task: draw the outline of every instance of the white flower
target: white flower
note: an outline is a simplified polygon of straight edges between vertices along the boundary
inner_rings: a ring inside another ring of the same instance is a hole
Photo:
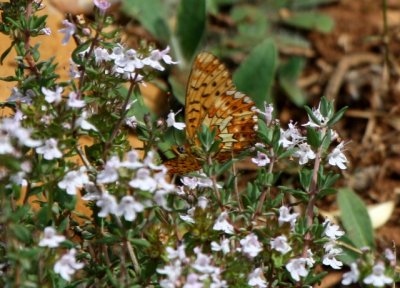
[[[187,277],[186,282],[183,287],[184,288],[203,288],[204,286],[203,282],[201,282],[197,281],[201,279],[200,276],[194,273],[190,273]]]
[[[100,47],[96,47],[94,50],[94,55],[96,63],[97,64],[98,64],[104,61],[108,61],[111,60],[110,56],[107,50],[107,49]]]
[[[213,229],[214,230],[218,231],[222,231],[228,234],[234,234],[234,228],[228,221],[228,213],[225,211],[221,213],[214,224]]]
[[[56,234],[56,230],[52,227],[49,226],[44,229],[44,236],[40,241],[38,245],[42,247],[45,247],[54,248],[58,247],[60,243],[64,241],[66,239],[65,236]]]
[[[207,208],[209,200],[204,196],[200,196],[198,199],[197,206],[204,210],[205,209]]]
[[[144,205],[139,202],[135,201],[135,200],[132,196],[128,195],[122,198],[118,207],[116,211],[116,215],[118,216],[122,216],[123,215],[126,221],[134,221],[136,218],[138,212],[142,212],[144,209]]]
[[[138,152],[135,150],[131,150],[126,154],[127,160],[121,163],[121,166],[130,169],[137,169],[143,167],[143,163],[140,162]]]
[[[310,268],[313,267],[314,263],[315,265],[315,260],[313,258],[313,254],[310,248],[309,250],[308,248],[307,252],[307,256],[308,257],[304,258],[308,267]]]
[[[292,249],[288,243],[287,242],[287,237],[284,235],[282,235],[272,239],[271,240],[270,245],[271,243],[271,248],[276,250],[280,252],[281,254],[285,254],[292,250]]]
[[[111,195],[107,192],[103,192],[99,199],[96,201],[96,205],[101,208],[100,212],[98,213],[98,217],[102,217],[102,218],[106,217],[110,214],[116,214],[118,207],[115,196]]]
[[[133,115],[131,116],[126,118],[125,120],[125,124],[131,128],[135,129],[137,127],[138,121],[137,123],[137,118]]]
[[[62,100],[62,96],[63,88],[58,86],[57,86],[55,91],[53,91],[44,87],[41,88],[42,93],[45,95],[45,101],[49,103],[58,103]]]
[[[197,177],[192,177],[184,176],[181,180],[182,184],[192,190],[193,189],[195,189],[198,185],[198,181]]]
[[[177,114],[181,111],[179,111],[176,113],[175,113],[172,111],[169,112],[167,119],[167,126],[169,127],[173,127],[179,130],[183,130],[186,126],[186,124],[182,122],[176,122],[175,119],[176,114]]]
[[[270,159],[269,158],[266,154],[259,151],[257,151],[257,157],[251,159],[253,163],[254,163],[258,166],[261,167],[265,166],[270,163]]]
[[[249,286],[261,288],[267,287],[267,283],[265,279],[265,277],[261,268],[256,268],[248,277],[248,281],[247,283]]]
[[[174,259],[178,259],[184,262],[187,262],[188,260],[185,253],[185,245],[183,244],[179,246],[178,247],[176,250],[171,247],[168,246],[166,249],[168,259],[172,260]]]
[[[4,134],[0,134],[0,154],[10,154],[15,152],[15,149],[11,143],[11,140],[9,135]]]
[[[79,127],[84,130],[89,130],[98,131],[96,127],[92,124],[87,121],[86,119],[88,118],[87,111],[83,111],[80,117],[76,120],[75,124],[78,128]]]
[[[64,176],[63,180],[58,183],[58,187],[62,189],[66,190],[67,194],[72,195],[76,195],[77,189],[79,189],[83,187],[83,185],[89,183],[89,179],[86,173],[86,171],[85,167],[80,167],[82,168],[78,171],[70,171]]]
[[[188,214],[185,215],[179,214],[180,219],[188,223],[194,224],[195,222],[194,218],[193,220],[193,215],[191,215],[190,211],[189,213],[190,208],[188,211]]]
[[[224,255],[230,252],[229,239],[223,239],[221,242],[221,244],[216,243],[218,242],[212,241],[211,244],[211,250],[214,251],[222,251]]]
[[[157,187],[157,183],[155,179],[150,176],[150,170],[145,168],[141,168],[137,170],[136,174],[136,178],[132,179],[129,183],[129,184],[132,188],[136,188],[144,191],[148,191],[153,192],[155,191]]]
[[[285,266],[287,270],[295,281],[299,281],[300,279],[300,277],[305,277],[307,276],[309,271],[306,268],[306,264],[307,262],[305,258],[297,258],[295,259],[291,259]]]
[[[302,136],[295,123],[290,122],[288,125],[288,129],[286,130],[280,129],[281,133],[280,132],[280,137],[279,144],[284,148],[292,148],[299,143],[306,139],[306,137]]]
[[[299,158],[299,164],[302,165],[306,164],[309,160],[314,159],[315,159],[316,155],[312,150],[310,145],[306,143],[302,143],[298,145],[298,147],[299,149],[293,153],[293,156]]]
[[[382,287],[393,282],[393,279],[385,275],[385,269],[384,264],[380,262],[374,266],[372,270],[372,274],[371,274],[364,279],[363,282],[368,285],[371,284],[375,287]]]
[[[342,151],[342,150],[344,147],[344,142],[341,142],[338,146],[334,148],[332,152],[328,155],[328,161],[330,165],[335,166],[343,170],[347,168],[346,165],[347,161],[348,162],[346,157]]]
[[[306,123],[301,126],[307,126],[315,128],[322,127],[324,127],[328,121],[329,120],[328,118],[323,116],[320,111],[320,108],[321,102],[318,107],[319,108],[314,108],[313,107],[312,112],[315,117],[321,123],[319,124],[314,122],[314,120],[309,116],[308,115],[309,120],[310,121]]]
[[[71,108],[81,108],[85,106],[86,105],[85,101],[81,100],[77,98],[78,96],[75,92],[71,92],[70,91],[69,96],[67,103],[67,106]]]
[[[68,253],[64,254],[55,264],[54,269],[55,273],[60,274],[61,277],[67,281],[71,281],[71,276],[78,270],[84,267],[84,263],[77,262],[75,257],[76,251],[75,249],[71,249]]]
[[[27,129],[22,127],[19,127],[13,131],[9,132],[17,139],[18,139],[19,144],[22,145],[33,148],[42,145],[42,141],[33,139],[31,137],[31,131]]]
[[[331,223],[330,220],[326,219],[323,224],[325,227],[324,233],[328,238],[332,240],[336,240],[344,235],[346,233],[343,231],[341,231],[339,226]]]
[[[240,243],[242,247],[242,252],[247,256],[251,258],[253,258],[257,256],[262,250],[262,245],[258,240],[258,236],[252,233],[248,235],[245,238],[240,240]]]
[[[172,265],[167,265],[162,268],[158,268],[156,269],[157,273],[167,275],[168,279],[165,279],[168,281],[164,281],[164,280],[160,282],[160,286],[165,288],[176,287],[176,283],[181,276],[182,272],[182,269],[181,262],[178,260],[175,261],[170,264]],[[169,286],[166,285],[168,282]]]
[[[337,256],[341,254],[342,250],[343,249],[337,248],[331,248],[333,249],[329,249],[329,251],[323,257],[323,261],[322,261],[324,265],[330,266],[334,269],[341,269],[343,265],[343,263],[335,258]]]
[[[214,273],[216,269],[217,268],[211,265],[212,260],[211,256],[201,253],[201,251],[197,246],[194,250],[197,256],[195,262],[191,265],[192,267],[193,268],[202,273],[209,274]]]
[[[71,36],[76,32],[76,26],[72,23],[67,20],[63,20],[62,23],[63,24],[65,28],[59,30],[59,32],[64,33],[65,33],[65,35],[62,41],[63,46],[64,45],[67,45]]]
[[[118,157],[116,156],[112,156],[106,163],[103,170],[99,172],[96,178],[96,181],[103,184],[108,183],[112,183],[118,180],[119,175],[118,174],[118,170],[117,170],[121,165],[121,164]]]
[[[351,263],[350,267],[351,269],[350,271],[343,274],[343,277],[341,283],[344,285],[349,285],[353,283],[357,283],[359,279],[360,273],[359,271],[356,263]]]
[[[55,159],[56,158],[60,158],[62,157],[62,153],[61,152],[57,147],[57,140],[53,138],[49,138],[51,139],[46,140],[44,145],[36,148],[36,152],[39,154],[43,154],[44,159],[49,160]]]
[[[280,227],[284,222],[290,223],[291,227],[293,227],[296,221],[299,214],[297,213],[290,214],[290,212],[289,208],[285,206],[281,206],[279,209],[279,216],[278,220]]]
[[[161,65],[159,61],[162,60],[167,64],[175,64],[179,63],[177,62],[172,61],[172,59],[168,54],[170,48],[168,47],[160,52],[158,49],[152,50],[150,56],[142,60],[142,63],[160,71],[164,71],[164,67]]]
[[[51,34],[51,29],[49,27],[45,27],[43,28],[38,32],[45,34],[44,35],[50,36]]]
[[[267,125],[268,126],[271,124],[272,120],[272,115],[274,108],[272,104],[267,104],[265,101],[264,104],[264,111],[266,112],[262,112],[261,110],[256,111],[259,113],[263,115],[265,120],[265,122]]]

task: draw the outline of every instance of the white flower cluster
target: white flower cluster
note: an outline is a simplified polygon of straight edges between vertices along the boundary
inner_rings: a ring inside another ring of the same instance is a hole
[[[54,269],[55,273],[60,274],[61,277],[67,281],[70,281],[73,274],[78,270],[83,268],[84,264],[76,261],[75,254],[76,256],[76,251],[73,247],[65,254],[59,259],[55,262]],[[39,245],[41,247],[57,248],[61,242],[66,240],[65,236],[61,235],[57,235],[56,231],[53,227],[49,226],[44,229],[44,237],[40,240]]]
[[[286,130],[280,128],[281,133],[280,134],[279,144],[286,149],[295,149],[293,156],[299,159],[299,164],[303,165],[316,158],[316,154],[311,147],[306,141],[306,137],[302,135],[296,124],[291,121],[288,125],[288,129]],[[343,152],[344,146],[343,142],[336,146],[327,157],[328,163],[333,166],[336,166],[341,169],[347,169],[346,164],[348,161]],[[325,127],[329,119],[321,114],[320,107],[312,109],[313,114],[321,123],[315,123],[309,116],[309,122],[301,126],[308,126],[314,128],[318,128]],[[270,163],[270,160],[267,154],[257,151],[257,157],[252,158],[252,162],[261,167]],[[272,121],[272,115],[273,107],[270,105],[265,105],[265,112],[259,111],[258,112],[265,117],[265,120],[268,126]],[[333,135],[337,135],[335,131],[331,130]]]
[[[194,288],[203,287],[206,282],[210,288],[217,288],[228,287],[226,281],[221,278],[221,268],[213,265],[213,260],[212,256],[203,253],[199,247],[194,248],[195,257],[187,257],[185,251],[185,247],[182,243],[176,250],[170,247],[166,248],[168,258],[170,262],[162,268],[157,268],[157,273],[167,276],[166,278],[160,281],[160,287],[167,288],[176,288],[180,287],[185,288]]]
[[[111,54],[107,49],[100,47],[94,48],[94,57],[97,64],[99,65],[105,62],[112,62],[112,67],[110,72],[115,75],[124,79],[134,79],[138,82],[143,79],[143,75],[139,73],[142,70],[148,68],[164,71],[165,69],[161,61],[166,64],[176,64],[177,62],[173,61],[170,55],[168,55],[170,48],[168,47],[161,51],[157,49],[151,50],[148,56],[146,56],[133,49],[126,49],[120,44],[113,48]]]
[[[134,172],[132,177],[128,184],[132,188],[152,193],[154,203],[168,210],[166,199],[167,195],[176,191],[175,185],[168,183],[166,179],[167,173],[167,168],[163,165],[155,165],[154,152],[149,152],[144,160],[140,162],[138,154],[134,149],[127,153],[127,159],[121,162],[119,158],[115,156],[111,157],[106,163],[102,171],[97,174],[96,182],[99,184],[106,184],[115,183],[119,180],[121,169],[125,169],[124,175],[126,170]],[[143,211],[145,207],[152,204],[147,200],[144,202],[137,201],[134,196],[128,195],[124,196],[119,203],[114,195],[110,194],[106,191],[101,194],[87,178],[84,170],[68,172],[62,181],[58,184],[60,188],[66,189],[68,194],[73,194],[83,185],[88,192],[82,199],[89,201],[96,201],[96,205],[101,208],[98,217],[106,217],[110,215],[122,216],[128,221],[134,221],[139,213]]]
[[[335,258],[335,257],[340,255],[343,252],[342,249],[336,246],[336,240],[344,235],[344,231],[341,231],[339,226],[331,223],[329,220],[324,220],[326,221],[322,224],[325,226],[324,234],[331,240],[324,245],[325,253],[326,253],[323,257],[323,264],[329,266],[330,266],[334,269],[341,269],[343,265],[343,263]]]

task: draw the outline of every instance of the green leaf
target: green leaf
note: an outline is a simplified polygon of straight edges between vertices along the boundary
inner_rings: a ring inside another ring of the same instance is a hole
[[[144,27],[157,38],[161,39],[165,42],[169,41],[170,35],[170,30],[167,24],[166,17],[166,11],[168,10],[164,1],[160,0],[122,0],[122,11],[128,15],[133,17],[139,20]]]
[[[306,102],[306,96],[303,90],[297,85],[297,81],[305,65],[305,60],[301,57],[293,57],[288,60],[289,61],[280,67],[279,74],[279,78],[280,84],[283,89],[295,105],[299,106],[299,107],[303,106]]]
[[[1,55],[0,58],[0,65],[3,65],[3,62],[4,60],[11,51],[14,46],[15,42],[13,40],[11,44]]]
[[[82,59],[82,55],[79,54],[87,50],[91,44],[91,41],[89,40],[87,41],[76,47],[72,53],[72,58],[75,63],[79,64],[83,64]]]
[[[130,242],[136,247],[142,247],[147,248],[151,246],[151,245],[148,241],[144,239],[135,238],[133,239],[129,239]]]
[[[359,196],[354,193],[351,189],[347,188],[339,189],[338,198],[338,202],[341,213],[341,220],[349,238],[356,246],[358,248],[366,247],[367,246],[373,248],[375,247],[374,240],[374,235],[370,217],[368,213],[365,205]]]
[[[328,33],[332,31],[334,27],[334,21],[330,16],[323,14],[315,12],[300,12],[292,14],[292,16],[282,21],[286,24],[298,28],[309,30],[313,30],[318,31],[324,33]]]
[[[250,54],[244,61],[236,71],[233,76],[233,80],[240,91],[250,96],[259,108],[262,108],[265,101],[271,103],[272,101],[270,93],[278,61],[276,45],[272,39],[266,39],[252,50]]]
[[[25,243],[29,243],[31,240],[31,233],[24,225],[16,224],[11,224],[10,227],[10,231],[12,231],[12,232],[17,239]]]
[[[320,146],[321,140],[320,133],[315,130],[314,128],[308,127],[307,128],[307,143],[311,145],[311,147],[315,148],[316,149]]]
[[[348,107],[346,106],[341,109],[328,121],[327,125],[330,127],[334,125],[336,123],[342,118],[344,113],[347,111]]]
[[[205,0],[185,0],[180,2],[177,19],[177,26],[176,35],[180,46],[180,50],[186,60],[188,61],[192,59],[197,49],[204,33],[206,25],[206,7]]]

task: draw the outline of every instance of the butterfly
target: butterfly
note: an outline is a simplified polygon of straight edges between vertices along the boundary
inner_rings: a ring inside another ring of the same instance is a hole
[[[189,78],[186,90],[185,111],[186,137],[188,143],[175,151],[178,155],[176,158],[163,162],[171,175],[176,174],[182,175],[190,172],[199,170],[202,164],[205,160],[201,154],[201,145],[197,134],[203,125],[207,127],[211,130],[215,129],[216,133],[216,140],[220,141],[219,151],[212,157],[220,162],[226,161],[251,146],[256,140],[257,123],[258,119],[257,114],[257,109],[254,102],[249,97],[238,91],[233,83],[229,72],[225,65],[213,54],[206,52],[202,52],[195,58]]]

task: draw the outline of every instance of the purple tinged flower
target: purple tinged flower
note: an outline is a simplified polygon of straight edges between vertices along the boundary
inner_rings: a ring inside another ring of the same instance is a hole
[[[343,263],[335,258],[335,257],[340,255],[342,253],[342,249],[338,248],[331,248],[323,257],[323,261],[321,262],[325,265],[330,266],[334,269],[341,269],[343,265]]]
[[[192,177],[184,176],[181,180],[182,184],[187,187],[191,190],[195,189],[198,185],[198,179],[196,177]]]
[[[85,184],[89,183],[89,179],[86,173],[86,169],[85,167],[81,167],[81,169],[77,171],[70,171],[64,176],[63,180],[58,183],[58,187],[61,189],[66,190],[67,194],[72,195],[76,195],[78,189],[82,188]]]
[[[142,203],[136,201],[132,196],[128,195],[122,198],[120,202],[116,211],[116,215],[118,216],[122,216],[123,215],[126,221],[133,221],[137,218],[137,213],[143,212],[144,208],[143,204],[140,204]]]
[[[345,234],[345,232],[341,230],[339,226],[331,223],[330,220],[326,219],[323,224],[325,227],[324,233],[328,238],[332,240],[336,240],[341,237]]]
[[[45,101],[49,103],[58,103],[62,100],[62,96],[63,88],[58,86],[57,86],[55,91],[48,89],[44,87],[41,88],[42,93],[45,95]]]
[[[258,109],[257,112],[263,115],[264,117],[265,122],[267,125],[268,126],[271,124],[272,120],[272,115],[274,108],[272,104],[267,104],[265,101],[264,103],[264,112]]]
[[[328,155],[328,163],[333,166],[336,166],[342,170],[347,169],[346,164],[348,161],[342,150],[343,150],[344,146],[344,142],[341,142],[338,146],[334,148],[332,152]]]
[[[278,221],[280,226],[284,223],[290,223],[291,227],[293,227],[296,221],[299,214],[297,213],[292,213],[291,215],[289,208],[285,206],[281,206],[279,209],[279,216]]]
[[[96,47],[94,50],[94,55],[96,63],[97,64],[101,63],[102,62],[111,60],[111,58],[107,50],[107,49],[100,47]]]
[[[102,12],[100,13],[105,13],[107,9],[111,6],[111,3],[107,0],[95,0],[93,1],[95,6]]]
[[[129,127],[133,129],[136,129],[137,127],[138,121],[137,123],[137,118],[133,115],[131,116],[126,118],[125,120],[125,124]]]
[[[129,184],[132,188],[136,188],[144,191],[148,191],[153,192],[155,191],[157,187],[157,183],[155,179],[151,176],[150,170],[146,168],[139,168],[136,173],[136,177],[129,182]]]
[[[62,235],[57,235],[57,231],[52,227],[49,226],[44,229],[44,235],[42,239],[40,241],[38,245],[41,247],[45,247],[54,248],[58,247],[61,242],[65,241],[66,237]]]
[[[270,159],[269,158],[266,154],[259,151],[257,151],[257,157],[255,158],[253,158],[250,160],[258,166],[261,167],[265,166],[270,163]]]
[[[100,212],[98,213],[98,217],[100,217],[104,218],[111,214],[115,216],[118,208],[118,207],[115,196],[111,195],[107,192],[103,192],[99,199],[97,200],[96,205],[101,208]]]
[[[166,249],[168,259],[171,260],[178,259],[182,261],[183,262],[187,262],[188,260],[188,258],[186,256],[185,249],[185,245],[183,244],[181,244],[176,250],[171,247],[168,246]]]
[[[288,243],[287,242],[287,237],[284,235],[282,235],[275,238],[272,238],[270,244],[272,249],[274,249],[282,254],[285,254],[292,250],[292,249]]]
[[[306,164],[309,160],[314,159],[315,159],[316,155],[312,150],[310,145],[306,143],[302,143],[298,145],[298,147],[299,149],[294,153],[293,154],[294,157],[298,157],[299,159],[299,164],[302,165]]]
[[[261,268],[256,268],[253,272],[249,274],[247,284],[252,287],[263,288],[267,287],[267,282],[265,279],[265,277]]]
[[[230,252],[229,239],[223,239],[220,244],[214,241],[211,242],[211,250],[214,251],[223,251],[221,252],[225,255],[229,253]]]
[[[64,45],[67,45],[72,35],[75,34],[76,30],[76,26],[72,23],[67,20],[63,20],[62,23],[64,26],[64,28],[59,30],[59,32],[64,33],[65,35],[62,41],[63,46]]]
[[[351,263],[350,266],[351,270],[348,272],[344,273],[342,279],[341,283],[344,285],[349,285],[353,283],[357,283],[359,279],[360,275],[360,273],[357,266],[357,263],[353,262],[355,263]]]
[[[203,288],[204,286],[203,282],[197,281],[201,279],[201,277],[195,273],[191,273],[187,276],[186,281],[186,282],[183,286],[183,288]]]
[[[206,274],[211,274],[216,271],[216,267],[211,265],[212,261],[212,257],[202,253],[199,247],[197,247],[193,250],[196,254],[196,261],[195,259],[194,263],[190,266],[195,269],[199,272]]]
[[[38,32],[43,34],[49,36],[51,35],[51,30],[49,27],[45,27],[43,28]]]
[[[46,140],[43,146],[40,146],[36,148],[36,152],[39,154],[43,154],[43,158],[47,160],[51,160],[62,157],[62,152],[58,149],[57,144],[57,140],[53,138],[49,138],[51,139]]]
[[[375,287],[383,287],[387,284],[389,284],[393,283],[393,279],[385,275],[385,267],[383,263],[379,262],[373,267],[372,272],[371,274],[366,277],[363,281],[365,284],[370,285],[372,284]]]
[[[85,106],[86,105],[85,101],[78,99],[78,95],[74,92],[70,92],[69,95],[68,101],[67,102],[67,106],[71,108],[81,108]]]
[[[76,270],[82,269],[85,265],[83,263],[77,262],[75,257],[76,251],[75,249],[70,249],[67,253],[62,256],[55,264],[54,269],[55,273],[60,274],[60,275],[64,280],[69,281],[71,280],[71,276],[76,272]]]
[[[205,209],[207,208],[209,201],[205,196],[200,196],[198,199],[197,206],[204,210]]]
[[[222,231],[228,234],[234,234],[234,228],[228,221],[228,213],[225,211],[218,216],[218,217],[215,223],[214,222],[213,230],[220,231]]]
[[[118,180],[119,175],[118,174],[118,169],[121,165],[121,164],[118,157],[116,156],[112,156],[106,163],[103,170],[97,174],[96,182],[104,184],[107,183],[112,183]]]
[[[262,245],[258,240],[258,236],[253,233],[250,234],[245,237],[245,238],[240,240],[240,243],[242,247],[242,252],[247,256],[251,258],[253,258],[257,256],[262,250]]]
[[[285,265],[286,269],[290,274],[292,278],[296,281],[300,281],[300,277],[305,277],[307,276],[309,272],[306,267],[306,264],[307,262],[305,258],[294,258],[296,259],[292,259]]]
[[[32,103],[32,98],[34,95],[35,94],[31,91],[33,90],[28,90],[25,95],[19,91],[20,90],[16,87],[13,87],[11,91],[11,95],[10,96],[7,100],[7,102],[17,102],[28,103],[28,104]]]
[[[11,145],[11,140],[9,135],[5,134],[0,134],[0,153],[1,155],[8,154],[12,154],[16,151],[12,144]]]
[[[121,163],[121,166],[126,168],[134,170],[140,168],[144,166],[144,164],[139,161],[139,155],[137,151],[136,150],[132,150],[127,153],[127,159]]]

